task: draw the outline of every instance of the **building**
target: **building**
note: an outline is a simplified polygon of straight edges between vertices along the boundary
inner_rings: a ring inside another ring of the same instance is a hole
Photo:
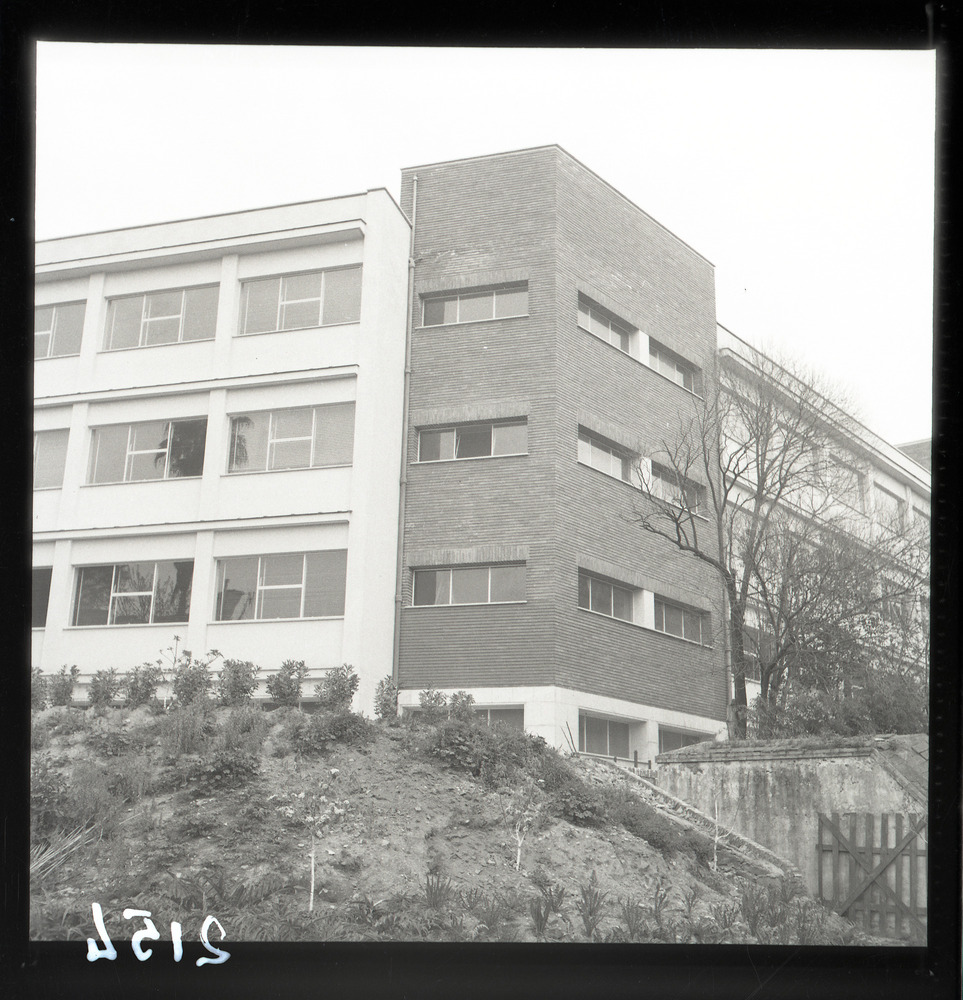
[[[350,662],[362,678],[355,706],[370,713],[377,681],[392,674],[403,710],[417,710],[423,689],[470,692],[480,713],[583,751],[640,760],[724,732],[729,698],[723,593],[716,572],[637,523],[640,471],[650,493],[671,506],[680,486],[650,448],[703,393],[718,364],[748,347],[716,324],[713,265],[560,147],[544,147],[405,169],[400,209],[383,190],[316,202],[42,242],[37,248],[33,663],[49,673],[76,662],[85,682],[98,668],[128,669],[171,645],[257,662],[267,675],[285,659],[304,659],[312,670],[305,692],[327,667]],[[928,516],[929,476],[913,460],[866,432],[852,446],[869,504],[900,503],[910,516]],[[696,477],[684,486],[695,517],[709,483]]]
[[[46,241],[37,246],[33,530],[33,664],[48,673],[76,663],[82,685],[100,668],[126,670],[172,647],[256,661],[265,676],[287,659],[304,659],[309,669],[306,694],[325,669],[348,661],[363,675],[359,697],[370,705],[375,683],[367,663],[388,669],[392,649],[407,285],[408,222],[384,189],[327,200]]]

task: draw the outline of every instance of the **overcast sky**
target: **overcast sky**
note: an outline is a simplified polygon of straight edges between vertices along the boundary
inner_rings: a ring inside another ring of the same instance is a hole
[[[397,199],[402,167],[557,142],[715,264],[718,322],[763,349],[794,354],[848,392],[862,421],[895,444],[931,436],[935,58],[932,52],[244,47],[42,43],[38,46],[36,235],[38,239],[326,197],[385,186]]]

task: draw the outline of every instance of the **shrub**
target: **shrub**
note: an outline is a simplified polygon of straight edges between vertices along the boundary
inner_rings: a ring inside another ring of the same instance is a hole
[[[107,769],[88,761],[82,761],[76,765],[61,801],[61,810],[58,819],[58,827],[65,830],[82,827],[99,830],[101,836],[108,837],[113,832],[122,804],[121,800],[112,794]]]
[[[635,836],[645,840],[652,846],[661,851],[665,852],[684,847],[681,840],[679,827],[620,785],[614,785],[607,788],[603,794],[606,815],[611,822],[620,825]]]
[[[109,706],[119,692],[123,683],[113,667],[108,670],[101,670],[96,672],[91,680],[88,691],[88,701],[89,705],[100,708]]]
[[[359,679],[351,665],[345,663],[340,666],[329,671],[322,680],[315,688],[315,693],[321,707],[338,712],[350,710],[351,703],[359,683]]]
[[[257,684],[257,675],[259,668],[250,661],[245,661],[229,659],[225,661],[217,685],[217,700],[221,705],[230,706],[236,706],[245,704],[250,701]]]
[[[162,748],[167,755],[176,759],[182,755],[200,752],[206,745],[216,730],[216,725],[209,709],[203,702],[191,705],[176,707],[162,720],[160,738]]]
[[[153,791],[153,770],[149,758],[143,755],[123,757],[112,765],[108,781],[108,787],[112,794],[127,802],[135,802]]]
[[[237,787],[256,777],[260,769],[259,761],[254,755],[239,749],[225,749],[216,751],[212,756],[191,768],[189,778],[196,792],[205,795],[218,790]]]
[[[64,779],[51,769],[49,754],[33,754],[31,760],[30,801],[31,839],[36,842],[55,830],[60,824],[62,802],[66,787]]]
[[[199,660],[192,658],[189,651],[185,650],[176,661],[171,684],[172,693],[175,700],[180,706],[188,706],[200,701],[206,701],[213,681],[209,668],[210,664],[221,654],[211,650],[206,660]]]
[[[46,746],[49,740],[49,730],[47,722],[41,719],[34,719],[31,724],[31,732],[30,745],[31,751],[36,751],[41,749]]]
[[[47,692],[51,706],[68,706],[72,699],[73,689],[80,670],[75,664],[69,668],[65,665],[60,668],[60,672],[47,680]]]
[[[48,700],[48,686],[47,679],[39,667],[34,667],[31,671],[31,710],[38,711],[42,710],[47,706]]]
[[[306,675],[307,669],[303,660],[285,660],[278,672],[269,678],[266,685],[267,691],[275,703],[279,705],[296,705],[300,707],[302,683]]]
[[[452,694],[449,703],[449,717],[452,719],[471,723],[474,719],[474,699],[472,695],[464,691],[458,691]]]
[[[381,719],[388,719],[397,717],[398,703],[398,689],[391,677],[388,676],[379,681],[376,690],[374,707],[376,716]]]
[[[154,700],[158,686],[165,680],[164,675],[159,665],[146,663],[134,667],[127,675],[125,679],[125,689],[126,707],[132,708],[142,705],[148,705]]]
[[[298,714],[287,720],[277,741],[280,747],[285,747],[298,754],[309,757],[323,755],[328,749],[330,744],[336,742],[355,744],[365,742],[370,736],[370,726],[362,717],[349,712],[328,713],[322,711],[310,716]]]
[[[227,719],[218,732],[217,744],[219,749],[228,750],[242,750],[251,754],[259,753],[267,732],[268,725],[261,708],[253,704],[248,704],[232,710]]]
[[[428,688],[419,693],[419,702],[421,710],[421,719],[430,724],[436,724],[445,717],[447,708],[447,696],[442,692],[438,692]]]
[[[604,804],[598,791],[576,779],[554,792],[551,801],[551,807],[553,812],[575,825],[586,826],[598,826],[604,824],[606,817]]]
[[[499,725],[490,727],[482,722],[451,719],[440,724],[428,736],[423,748],[427,753],[457,769],[467,771],[480,778],[486,787],[493,789],[511,783],[524,770],[530,766],[535,753],[540,752],[532,738],[517,729]]]

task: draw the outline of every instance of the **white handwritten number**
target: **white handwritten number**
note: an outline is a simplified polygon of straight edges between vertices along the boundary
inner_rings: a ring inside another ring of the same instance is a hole
[[[150,958],[152,954],[152,948],[143,949],[140,942],[146,938],[156,941],[160,939],[160,935],[151,919],[151,912],[127,908],[123,912],[123,916],[126,921],[138,917],[144,918],[145,928],[134,933],[131,940],[132,949],[139,961],[144,961]]]
[[[183,956],[182,935],[182,928],[180,923],[176,921],[172,921],[170,926],[173,946],[173,956],[175,962],[180,962]]]
[[[225,936],[225,930],[219,921],[215,917],[208,915],[201,928],[200,935],[201,941],[205,948],[218,957],[214,958],[210,958],[205,956],[197,959],[196,965],[199,967],[205,964],[223,964],[230,957],[230,953],[212,946],[209,942],[208,937],[208,931],[212,924],[216,924],[221,933],[221,941],[223,941]]]
[[[97,932],[105,945],[104,949],[100,949],[94,938],[87,938],[88,949],[87,960],[93,962],[101,958],[113,961],[117,958],[117,952],[108,935],[105,927],[102,909],[99,903],[91,903],[93,918]]]

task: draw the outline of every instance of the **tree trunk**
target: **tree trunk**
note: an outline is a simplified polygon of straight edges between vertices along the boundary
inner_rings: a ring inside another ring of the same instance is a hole
[[[726,579],[726,586],[729,602],[729,630],[731,667],[733,679],[732,720],[730,727],[730,738],[747,739],[747,718],[748,714],[745,669],[744,632],[744,610],[739,602],[734,580]]]

